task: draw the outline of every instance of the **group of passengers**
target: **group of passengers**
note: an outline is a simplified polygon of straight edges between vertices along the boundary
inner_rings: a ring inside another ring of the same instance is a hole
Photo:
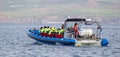
[[[48,37],[53,38],[51,37],[58,38],[63,38],[64,32],[64,25],[62,23],[62,27],[57,29],[54,27],[45,26],[40,28],[39,30],[34,29],[36,28],[33,29],[34,33],[39,35],[42,36]],[[77,36],[78,38],[78,30],[77,26],[78,28],[77,23],[75,23],[73,28],[74,28],[75,39]]]
[[[49,37],[52,38],[52,37],[57,38],[63,38],[63,34],[64,32],[63,28],[59,29],[60,28],[56,29],[57,28],[47,26],[47,28],[45,25],[43,28],[42,26],[39,30],[41,36]]]
[[[35,34],[46,37],[53,38],[63,38],[64,32],[63,25],[62,28],[55,29],[57,28],[54,27],[53,27],[46,26],[42,27],[38,30],[34,28],[33,30],[29,30]]]

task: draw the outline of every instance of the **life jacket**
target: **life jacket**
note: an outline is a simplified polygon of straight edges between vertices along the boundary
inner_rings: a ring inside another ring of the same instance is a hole
[[[46,34],[46,28],[42,28],[41,31],[40,35],[43,36],[47,35]]]
[[[50,29],[54,32],[56,32],[56,29],[53,27]]]
[[[61,29],[57,31],[59,32],[58,33],[59,35],[63,33],[64,31],[65,30]]]
[[[49,33],[50,29],[51,28],[47,28],[46,31],[46,33]]]
[[[56,29],[54,27],[50,27],[52,28],[49,28],[48,33],[48,37],[52,38],[52,36],[53,38],[56,32]]]
[[[47,33],[48,29],[49,28],[44,28],[44,33]]]
[[[39,32],[42,33],[43,31],[43,29],[39,29]]]
[[[53,27],[51,29],[50,27],[48,33],[49,35],[53,32],[55,32],[55,28]]]
[[[61,34],[65,32],[64,31],[63,29],[60,29],[56,30],[56,32],[55,37],[58,38],[63,38],[63,34]]]
[[[44,30],[45,29],[40,29],[41,34]]]

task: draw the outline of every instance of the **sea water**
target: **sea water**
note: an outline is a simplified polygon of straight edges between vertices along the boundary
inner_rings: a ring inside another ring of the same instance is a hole
[[[39,27],[44,25],[37,24],[39,25],[23,24],[0,24],[0,57],[120,57],[120,28],[119,24],[102,24],[103,27],[101,37],[104,38],[108,39],[109,43],[108,46],[104,47],[100,46],[85,46],[81,47],[67,46],[59,45],[43,44],[37,44],[37,42],[29,37],[27,35],[27,30],[32,28],[35,27],[39,28]],[[51,25],[49,26],[53,26],[55,25]],[[60,26],[59,24],[58,26]],[[57,28],[57,25],[56,26]]]

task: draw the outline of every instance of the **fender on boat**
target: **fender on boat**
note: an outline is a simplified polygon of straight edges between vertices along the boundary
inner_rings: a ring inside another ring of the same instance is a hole
[[[101,46],[107,46],[108,44],[108,40],[104,38],[101,40]]]

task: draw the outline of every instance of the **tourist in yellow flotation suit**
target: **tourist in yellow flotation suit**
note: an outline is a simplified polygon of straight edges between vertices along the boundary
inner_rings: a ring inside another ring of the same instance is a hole
[[[43,32],[43,28],[42,26],[39,30],[40,34],[41,33]]]
[[[43,31],[45,32],[43,33],[47,33],[50,29],[51,28],[47,27],[46,28],[45,27]]]
[[[59,35],[63,33],[65,31],[62,29],[58,29],[57,32]]]
[[[48,33],[50,30],[49,25],[46,29],[46,33]]]
[[[44,29],[45,28],[43,28],[39,30],[42,34],[44,30]]]
[[[56,30],[53,26],[52,29],[51,27],[48,33],[49,35],[53,32],[56,32]]]
[[[45,30],[46,26],[43,26],[45,27],[39,30],[42,34]]]

